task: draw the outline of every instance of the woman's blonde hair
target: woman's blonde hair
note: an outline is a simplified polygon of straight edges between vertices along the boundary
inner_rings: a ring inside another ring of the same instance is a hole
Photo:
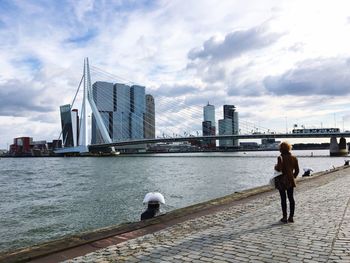
[[[287,153],[291,151],[292,149],[292,145],[287,142],[282,142],[281,144],[280,142],[279,149],[281,153]]]

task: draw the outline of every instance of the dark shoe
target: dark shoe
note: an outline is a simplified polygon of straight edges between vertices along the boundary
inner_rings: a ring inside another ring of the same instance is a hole
[[[279,220],[283,223],[287,223],[287,219],[288,218],[284,217]]]
[[[293,223],[294,223],[294,221],[293,217],[289,217],[288,220],[288,222]]]

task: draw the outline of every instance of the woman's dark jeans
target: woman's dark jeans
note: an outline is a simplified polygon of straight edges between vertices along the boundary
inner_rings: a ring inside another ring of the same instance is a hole
[[[282,209],[283,217],[287,217],[287,201],[286,203],[287,195],[290,205],[290,213],[289,217],[294,217],[295,203],[293,195],[293,187],[292,187],[286,190],[279,190],[280,195],[281,199],[281,205]]]

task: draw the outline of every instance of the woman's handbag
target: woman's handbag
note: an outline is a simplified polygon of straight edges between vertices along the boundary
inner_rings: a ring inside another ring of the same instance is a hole
[[[278,178],[282,176],[282,172],[280,172],[276,170],[274,170],[274,172],[272,176],[269,181],[270,185],[275,188],[277,188],[277,185],[279,185],[280,178]]]
[[[282,175],[283,175],[282,171],[280,171],[274,170],[273,176],[269,179],[271,180],[269,181],[271,186],[277,189],[280,189],[281,187],[281,183]],[[281,160],[283,166],[283,159],[281,155]]]

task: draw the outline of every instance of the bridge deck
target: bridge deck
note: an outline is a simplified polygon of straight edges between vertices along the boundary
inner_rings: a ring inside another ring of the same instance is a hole
[[[345,132],[341,133],[310,133],[304,134],[300,133],[274,134],[247,134],[227,135],[205,136],[176,137],[172,138],[143,139],[135,140],[122,141],[110,143],[102,144],[93,144],[88,147],[95,148],[102,148],[114,146],[139,145],[137,144],[147,144],[165,142],[163,143],[176,142],[190,141],[197,140],[216,140],[239,139],[266,139],[271,138],[275,139],[280,138],[280,139],[299,138],[327,138],[336,137],[338,138],[343,137],[345,138],[350,137],[350,132]]]

